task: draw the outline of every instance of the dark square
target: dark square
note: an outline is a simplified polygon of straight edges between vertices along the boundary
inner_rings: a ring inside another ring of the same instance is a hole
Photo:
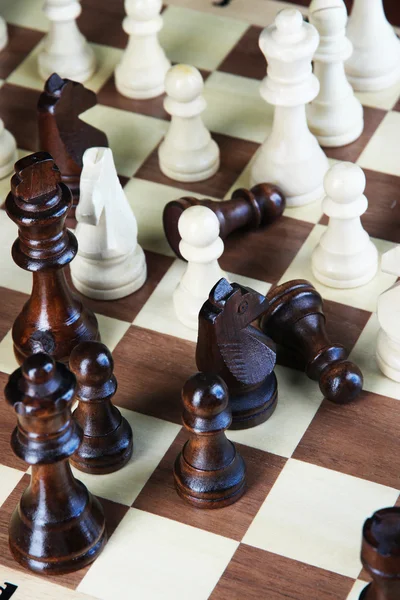
[[[244,77],[247,77],[259,80],[263,79],[266,75],[266,71],[267,67],[265,58],[259,47],[258,43],[262,28],[255,26],[250,26],[243,35],[239,41],[225,58],[218,68],[218,71],[221,71]]]
[[[39,146],[38,138],[37,117],[37,104],[40,93],[40,91],[6,83],[0,89],[0,115],[4,122],[5,126],[15,137],[19,148],[33,152],[38,150]]]
[[[23,61],[44,36],[42,32],[9,24],[7,25],[8,33],[8,42],[5,48],[0,53],[0,77],[5,80]]]

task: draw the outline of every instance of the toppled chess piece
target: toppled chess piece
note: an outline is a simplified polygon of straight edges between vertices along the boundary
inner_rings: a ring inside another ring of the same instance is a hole
[[[26,568],[44,574],[57,574],[78,570],[95,560],[104,547],[106,540],[105,518],[99,501],[91,495],[83,484],[74,478],[68,459],[79,446],[82,439],[82,431],[70,415],[76,384],[75,377],[63,364],[57,363],[49,356],[42,352],[29,357],[10,377],[5,390],[6,399],[18,415],[18,426],[12,434],[11,445],[16,455],[31,466],[31,480],[11,518],[9,529],[9,541],[11,550],[16,560]]]
[[[15,165],[15,174],[11,180],[11,190],[6,200],[6,209],[8,216],[18,225],[19,235],[12,248],[12,255],[15,262],[21,268],[32,272],[33,283],[31,296],[14,322],[12,333],[15,356],[20,364],[30,355],[37,352],[44,352],[67,364],[72,349],[81,341],[98,339],[99,335],[97,319],[91,310],[85,308],[80,300],[71,292],[65,276],[65,268],[75,257],[77,250],[77,242],[74,234],[65,227],[65,220],[72,201],[71,194],[67,186],[62,182],[60,173],[51,156],[45,152],[39,152],[22,158]]]
[[[221,279],[213,288],[199,315],[199,328],[196,355],[197,366],[201,371],[219,374],[228,386],[232,416],[232,429],[243,429],[252,427],[264,422],[271,416],[277,406],[277,381],[273,370],[275,365],[276,355],[274,342],[251,324],[260,317],[269,305],[265,297],[253,290],[234,283],[230,284],[226,279]]]
[[[391,507],[377,511],[364,523],[361,556],[363,565],[374,580],[361,592],[360,600],[398,600],[400,596],[400,507]]]
[[[339,344],[332,344],[327,337],[325,326],[325,319],[322,298],[310,282],[303,280],[293,280],[272,288],[267,295],[269,305],[260,321],[261,329],[277,343],[295,355],[307,376],[311,379],[319,382],[320,389],[326,399],[339,404],[348,403],[356,398],[362,390],[363,382],[363,377],[359,368],[347,359],[348,354],[345,348]]]
[[[75,420],[83,430],[83,441],[71,458],[71,463],[79,470],[93,474],[105,474],[114,472],[122,468],[129,460],[132,454],[133,447],[131,426],[111,401],[117,389],[117,381],[113,373],[114,364],[111,353],[105,345],[99,342],[82,342],[72,350],[70,358],[70,368],[77,380],[78,384],[76,395],[79,404],[73,414]]]
[[[223,241],[233,232],[243,228],[254,230],[264,227],[276,221],[282,214],[286,205],[286,200],[281,190],[275,185],[264,183],[253,187],[249,190],[245,189],[238,189],[233,192],[230,200],[222,201],[215,201],[208,199],[200,200],[193,197],[184,197],[167,203],[163,212],[163,222],[165,235],[171,248],[179,258],[183,258],[179,249],[181,238],[178,227],[178,222],[182,212],[191,206],[201,205],[211,209],[216,215],[220,224],[220,231],[219,235]]]
[[[186,382],[182,391],[183,409],[183,423],[190,436],[176,460],[174,468],[175,485],[178,493],[184,500],[197,508],[206,509],[222,508],[236,502],[245,491],[245,466],[233,443],[226,438],[225,431],[231,423],[231,417],[227,387],[221,378],[212,374],[197,373]]]

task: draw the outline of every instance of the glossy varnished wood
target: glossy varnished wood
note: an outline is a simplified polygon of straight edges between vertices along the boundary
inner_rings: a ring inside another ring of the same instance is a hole
[[[9,541],[11,550],[16,560],[27,568],[40,573],[61,573],[77,570],[94,560],[102,550],[106,541],[105,518],[100,504],[88,491],[85,486],[74,478],[67,458],[81,445],[82,431],[72,418],[71,405],[74,397],[76,382],[74,375],[61,363],[56,363],[49,355],[39,353],[30,357],[10,377],[5,390],[6,399],[18,415],[18,425],[12,435],[11,444],[16,455],[30,465],[32,470],[31,480],[11,518],[9,530]]]
[[[74,257],[77,251],[77,242],[75,236],[65,228],[65,219],[71,203],[71,195],[67,186],[61,182],[60,172],[49,153],[41,152],[24,157],[15,164],[15,174],[11,180],[11,191],[6,200],[7,215],[16,223],[19,229],[19,236],[12,248],[12,256],[18,266],[33,273],[33,284],[31,296],[14,322],[12,333],[15,355],[20,364],[31,354],[37,352],[45,352],[57,359],[67,363],[72,350],[80,341],[98,339],[98,326],[96,318],[90,310],[85,309],[82,303],[71,293],[65,277],[64,268]]]
[[[178,221],[183,211],[190,206],[201,205],[210,208],[216,215],[220,224],[220,236],[223,240],[232,232],[244,228],[251,230],[263,227],[272,223],[282,215],[286,202],[282,191],[276,186],[266,183],[255,186],[250,190],[244,189],[237,189],[232,195],[230,200],[220,202],[207,199],[202,200],[192,197],[184,197],[167,203],[163,212],[163,222],[165,234],[172,249],[178,257],[182,258],[179,248],[181,239],[178,228]]]

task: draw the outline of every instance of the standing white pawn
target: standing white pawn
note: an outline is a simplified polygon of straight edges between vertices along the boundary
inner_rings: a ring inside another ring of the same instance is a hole
[[[164,108],[171,116],[171,123],[164,139],[158,150],[160,168],[163,173],[170,178],[178,181],[189,182],[200,181],[211,177],[217,172],[220,162],[219,148],[202,121],[201,114],[206,107],[206,102],[202,94],[204,84],[201,74],[195,67],[180,64],[173,67],[168,71],[165,81],[165,85],[167,96],[164,101]]]
[[[226,276],[219,266],[218,260],[224,249],[223,240],[219,237],[220,225],[218,219],[212,210],[204,206],[192,206],[185,210],[179,218],[178,225],[179,232],[182,238],[179,247],[181,254],[188,262],[186,270],[180,282],[173,295],[174,308],[178,319],[186,326],[192,329],[198,329],[198,315],[202,306],[207,299],[212,288],[221,278]]]
[[[4,49],[8,42],[8,38],[7,27],[6,23],[3,17],[0,16],[0,51]]]
[[[366,210],[369,205],[364,193],[366,182],[365,174],[359,166],[349,162],[341,162],[332,166],[326,175],[324,181],[325,190],[327,195],[323,201],[322,207],[325,214],[330,217],[328,225],[312,255],[312,270],[316,279],[325,285],[337,288],[354,288],[365,284],[375,276],[378,268],[378,251],[361,224],[360,217]]]
[[[308,107],[308,122],[311,132],[315,135],[322,146],[335,147],[341,146],[351,143],[361,135],[364,126],[363,113],[363,108],[360,101],[355,97],[353,90],[346,77],[344,66],[344,61],[350,57],[352,52],[352,44],[346,36],[347,11],[343,0],[312,0],[309,10],[309,20],[317,29],[320,35],[320,44],[314,56],[314,72],[320,83],[320,90],[318,96]]]
[[[251,186],[266,181],[279,185],[287,198],[287,206],[301,206],[322,198],[323,194],[323,178],[329,166],[327,158],[309,129],[307,123],[305,105],[316,97],[319,91],[319,84],[311,68],[311,61],[319,42],[318,33],[314,26],[305,22],[300,12],[295,9],[283,9],[277,16],[274,24],[264,29],[260,36],[259,45],[268,62],[267,76],[262,82],[260,92],[264,99],[275,106],[274,120],[271,133],[264,142],[257,154],[251,172]]]
[[[400,41],[397,37],[393,28],[386,18],[382,0],[354,0],[352,12],[348,23],[347,34],[353,45],[354,49],[352,56],[346,61],[346,69],[348,80],[356,91],[378,91],[389,87],[400,79]]]
[[[395,381],[400,382],[400,282],[397,282],[390,288],[381,294],[378,300],[377,315],[380,327],[378,335],[376,351],[376,356],[379,367],[384,375]],[[382,257],[382,271],[400,277],[400,245],[385,253]]]
[[[81,6],[79,0],[46,0],[43,9],[50,22],[49,32],[44,39],[42,49],[38,57],[38,66],[40,75],[45,81],[55,72],[63,78],[67,78],[82,83],[88,80],[95,71],[96,63],[94,54],[86,39],[77,28],[76,20],[81,12]]]
[[[117,90],[123,95],[129,98],[142,99],[152,98],[161,95],[164,91],[164,82],[166,73],[171,65],[158,41],[158,32],[163,28],[163,20],[160,14],[162,7],[162,0],[125,0],[125,10],[127,14],[123,22],[123,28],[129,36],[129,40],[121,61],[117,66],[115,72],[115,81]]]
[[[14,164],[17,160],[17,148],[16,141],[14,137],[4,126],[2,119],[0,119],[0,179],[1,179],[10,174],[13,170]]]

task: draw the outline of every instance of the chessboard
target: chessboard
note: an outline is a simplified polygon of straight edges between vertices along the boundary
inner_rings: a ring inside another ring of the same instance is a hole
[[[73,599],[140,600],[357,600],[368,578],[359,559],[363,521],[379,508],[400,504],[400,469],[398,448],[400,427],[400,385],[382,376],[374,359],[378,325],[375,313],[378,295],[395,283],[395,277],[381,272],[367,285],[353,290],[331,290],[314,280],[310,266],[311,253],[327,225],[320,202],[286,210],[283,217],[264,230],[229,236],[220,263],[231,279],[265,293],[273,284],[296,278],[310,279],[326,301],[327,328],[332,340],[344,344],[364,374],[364,392],[350,405],[334,405],[323,398],[317,384],[292,367],[277,365],[279,400],[273,418],[253,429],[228,432],[247,464],[248,492],[234,506],[212,511],[199,511],[183,503],[174,489],[172,466],[186,438],[181,423],[181,387],[195,371],[195,333],[185,328],[175,317],[171,296],[186,265],[171,253],[162,229],[162,209],[168,201],[187,195],[223,201],[238,187],[249,187],[249,166],[259,146],[271,129],[273,110],[259,97],[259,82],[265,75],[265,61],[257,45],[260,32],[287,3],[270,0],[236,0],[224,6],[213,6],[210,0],[177,0],[165,3],[160,41],[171,61],[191,64],[200,69],[205,81],[205,120],[221,150],[221,169],[212,179],[192,185],[173,182],[160,173],[156,150],[169,124],[162,97],[140,101],[129,100],[116,93],[113,72],[128,39],[120,26],[124,15],[123,0],[83,0],[79,26],[94,48],[100,66],[87,86],[98,94],[98,105],[86,112],[83,119],[106,132],[123,186],[138,221],[139,241],[147,255],[148,280],[141,290],[121,300],[108,302],[83,299],[98,315],[102,339],[113,352],[119,388],[114,399],[134,431],[134,453],[128,465],[114,474],[99,476],[74,472],[102,502],[108,523],[109,540],[101,556],[89,567],[71,574],[44,578],[25,571],[13,559],[8,548],[8,521],[30,477],[25,465],[10,449],[10,435],[16,424],[15,414],[0,396],[0,586],[13,583],[15,600]],[[343,148],[326,150],[330,161],[349,160],[364,168],[369,208],[361,221],[382,254],[399,242],[400,139],[400,84],[383,92],[359,94],[365,110],[365,131],[357,141]],[[43,84],[37,73],[37,56],[47,25],[40,0],[0,0],[0,12],[8,23],[9,44],[0,54],[0,115],[17,140],[20,157],[38,149],[36,103]],[[18,231],[4,211],[0,209],[0,389],[16,366],[12,347],[11,326],[31,290],[31,275],[14,265],[9,251]],[[0,182],[1,203],[10,189],[8,177]],[[400,25],[400,9],[387,12],[394,25]]]

